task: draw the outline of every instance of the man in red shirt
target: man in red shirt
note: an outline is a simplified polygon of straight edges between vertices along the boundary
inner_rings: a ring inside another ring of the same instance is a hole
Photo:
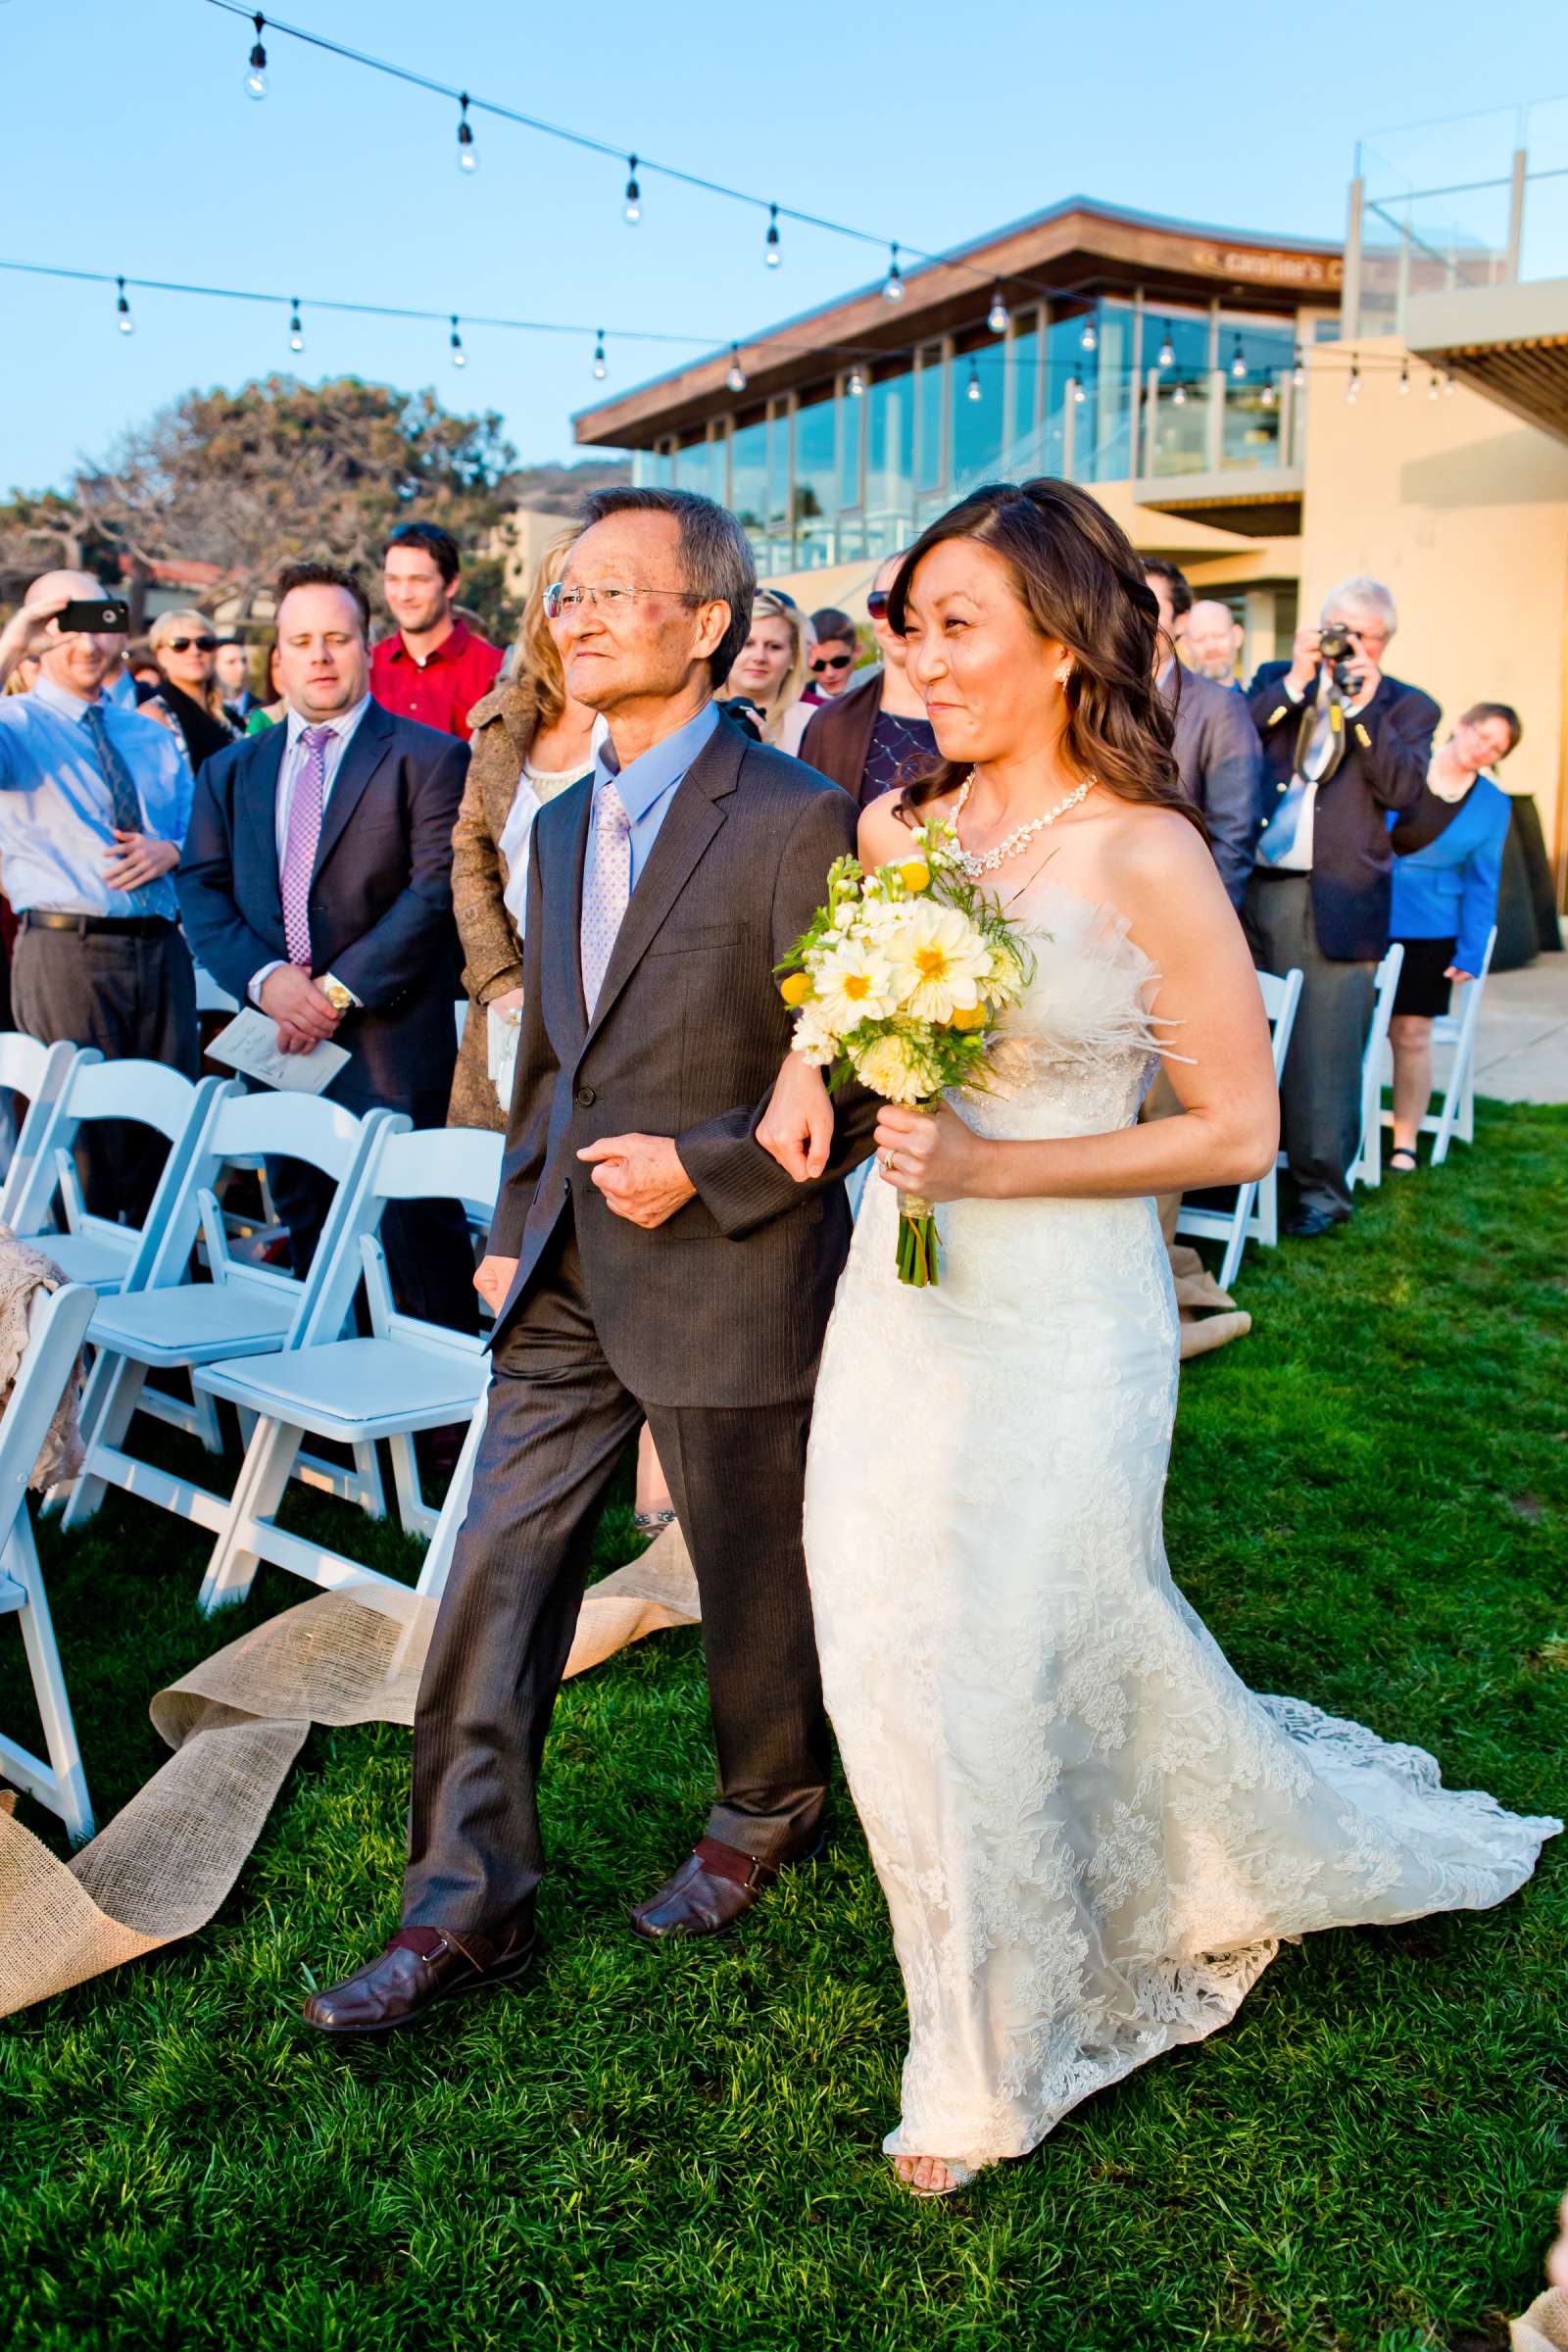
[[[416,521],[398,526],[388,539],[383,558],[383,596],[399,631],[373,646],[369,684],[375,701],[392,711],[466,741],[469,736],[467,713],[494,684],[503,654],[453,613],[461,577],[461,559],[456,540],[436,524]]]

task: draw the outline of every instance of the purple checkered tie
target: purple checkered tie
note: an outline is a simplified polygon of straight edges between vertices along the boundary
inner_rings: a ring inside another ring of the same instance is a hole
[[[306,727],[298,740],[305,755],[295,778],[289,808],[280,880],[281,901],[288,959],[292,964],[310,971],[312,964],[309,913],[309,896],[322,819],[325,792],[325,752],[333,734],[329,727]]]

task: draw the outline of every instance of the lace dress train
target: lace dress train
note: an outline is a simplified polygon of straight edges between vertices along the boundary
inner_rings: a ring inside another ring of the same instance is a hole
[[[871,1183],[824,1348],[807,1480],[806,1546],[828,1706],[891,1914],[910,2015],[901,2121],[886,2148],[981,2164],[1029,2150],[1079,2101],[1156,2054],[1226,2024],[1284,1937],[1338,1924],[1380,1923],[1501,1902],[1527,1878],[1555,1821],[1513,1818],[1484,1793],[1445,1791],[1434,1760],[1295,1699],[1250,1693],[1170,1580],[1160,1527],[1177,1376],[1177,1316],[1152,1201],[962,1201],[941,1208],[942,1287],[914,1292],[895,1280],[892,1190]],[[1132,1121],[1156,1062],[1145,1000],[1153,974],[1115,914],[1051,887],[1030,902],[1039,968],[999,1054],[997,1088],[960,1105],[978,1131],[1014,1138],[1100,1133]]]

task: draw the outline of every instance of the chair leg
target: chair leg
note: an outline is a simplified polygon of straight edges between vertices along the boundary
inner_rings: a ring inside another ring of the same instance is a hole
[[[403,1433],[389,1439],[400,1522],[405,1532],[433,1538],[438,1516],[423,1499],[414,1438],[411,1434]]]
[[[464,1522],[470,1496],[474,1467],[487,1417],[487,1392],[475,1407],[415,1589],[420,1594],[439,1598],[447,1581],[457,1537]]]
[[[193,1384],[193,1430],[208,1454],[220,1455],[223,1449],[222,1436],[218,1413],[216,1396]]]
[[[286,1423],[260,1416],[199,1592],[198,1604],[204,1614],[212,1614],[218,1607],[235,1604],[248,1596],[261,1556],[247,1542],[247,1531],[254,1522],[270,1520],[284,1495],[302,1432]]]
[[[385,1496],[378,1448],[375,1441],[357,1442],[352,1448],[360,1483],[360,1492],[356,1497],[365,1513],[377,1521],[386,1517]]]
[[[76,1843],[92,1837],[94,1825],[81,1760],[25,1500],[22,1500],[4,1557],[7,1568],[27,1592],[27,1605],[20,1611],[20,1626],[45,1742],[45,1751],[58,1786],[55,1807]]]
[[[92,1460],[100,1448],[121,1449],[146,1382],[148,1368],[132,1359],[101,1351],[88,1381],[82,1420],[86,1456],[85,1466],[68,1493],[62,1523],[67,1532],[84,1525],[102,1505],[108,1482],[92,1473]]]
[[[1242,1261],[1248,1237],[1248,1228],[1257,1190],[1255,1181],[1242,1185],[1239,1189],[1234,1220],[1219,1270],[1218,1282],[1220,1290],[1229,1291]]]

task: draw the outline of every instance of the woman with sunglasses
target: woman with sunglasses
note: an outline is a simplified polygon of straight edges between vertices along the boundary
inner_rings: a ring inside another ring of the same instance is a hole
[[[777,592],[760,591],[755,599],[750,633],[717,699],[747,701],[754,707],[762,741],[795,755],[811,710],[801,701],[812,642],[810,624],[793,599]]]
[[[812,706],[835,700],[848,689],[858,652],[856,628],[851,617],[836,608],[822,608],[811,615],[811,625],[816,642],[810,657],[805,699]]]
[[[879,666],[868,669],[842,695],[812,710],[801,744],[800,758],[841,785],[863,808],[884,794],[904,786],[936,763],[936,740],[922,700],[905,673],[905,644],[889,622],[889,594],[903,558],[898,555],[888,558],[877,570],[865,603],[882,659]]]
[[[193,775],[199,772],[206,759],[235,740],[242,731],[225,707],[215,673],[218,634],[212,621],[192,609],[160,614],[149,633],[149,643],[160,672],[160,683],[154,694],[139,705],[143,714],[162,719],[183,737]]]

